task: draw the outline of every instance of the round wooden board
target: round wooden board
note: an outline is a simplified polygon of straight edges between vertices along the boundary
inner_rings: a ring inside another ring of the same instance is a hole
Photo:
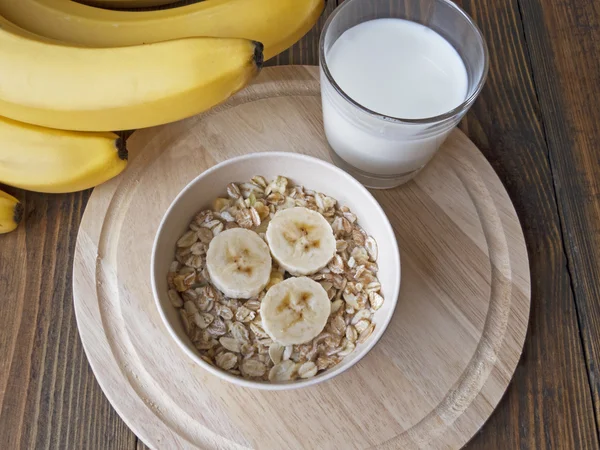
[[[271,392],[240,388],[219,380],[194,364],[169,336],[155,307],[149,281],[151,247],[161,217],[178,192],[197,175],[217,162],[250,152],[293,151],[328,159],[328,149],[322,130],[318,70],[312,67],[282,67],[265,69],[256,83],[212,112],[174,124],[136,132],[129,140],[130,164],[125,173],[94,191],[83,217],[74,260],[74,302],[80,334],[91,366],[104,392],[129,427],[151,448],[258,449],[312,448],[325,449],[453,449],[462,447],[488,419],[507,387],[519,359],[526,334],[530,303],[529,267],[524,239],[514,208],[498,177],[478,149],[458,130],[451,135],[441,151],[415,181],[394,190],[372,191],[392,221],[402,254],[402,286],[396,313],[383,338],[359,364],[332,380],[310,388],[291,391]]]

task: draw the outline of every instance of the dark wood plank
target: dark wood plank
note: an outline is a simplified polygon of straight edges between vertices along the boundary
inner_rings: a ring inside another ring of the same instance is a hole
[[[89,366],[80,342],[74,316],[72,298],[72,261],[78,225],[89,193],[54,196],[28,193],[7,188],[8,192],[17,196],[25,205],[25,219],[16,232],[0,236],[0,352],[0,440],[2,448],[13,449],[125,449],[135,447],[135,437],[125,426],[102,393]]]
[[[545,126],[546,135],[566,250],[569,271],[573,285],[595,407],[597,425],[600,430],[600,173],[600,67],[600,4],[593,0],[580,0],[569,2],[557,0],[521,0],[525,35],[530,46],[534,78]]]
[[[461,126],[489,159],[505,184],[521,220],[529,250],[532,284],[532,306],[529,331],[522,358],[512,383],[498,409],[478,436],[474,438],[468,448],[515,448],[598,449],[598,437],[593,418],[593,410],[572,289],[562,242],[556,199],[541,114],[532,79],[530,53],[539,51],[535,44],[525,40],[519,8],[516,0],[501,2],[494,0],[464,0],[459,2],[476,21],[486,37],[491,55],[490,75],[484,93]],[[537,19],[532,15],[524,19],[526,24],[533,24]]]
[[[523,356],[512,383],[498,409],[488,423],[467,447],[474,448],[561,448],[599,448],[593,416],[593,410],[572,289],[562,242],[556,199],[541,115],[533,83],[528,50],[523,32],[523,25],[517,1],[479,0],[456,1],[475,19],[486,37],[491,55],[491,67],[487,85],[478,101],[461,126],[489,159],[505,184],[521,219],[529,251],[532,280],[532,306],[530,328]],[[528,19],[531,24],[536,20],[533,14]]]

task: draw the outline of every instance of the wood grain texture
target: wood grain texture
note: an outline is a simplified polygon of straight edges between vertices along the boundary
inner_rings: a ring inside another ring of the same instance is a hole
[[[195,176],[216,163],[247,153],[283,150],[327,158],[328,150],[322,126],[318,69],[313,67],[266,68],[255,84],[211,112],[175,124],[136,132],[130,139],[130,165],[127,173],[96,189],[90,200],[80,228],[74,263],[74,301],[82,340],[94,371],[105,392],[135,432],[155,448],[319,448],[353,448],[454,449],[462,447],[490,415],[509,382],[522,350],[529,314],[529,271],[526,248],[518,220],[506,192],[486,160],[460,131],[453,132],[440,153],[413,183],[398,189],[373,192],[393,225],[402,252],[403,284],[395,316],[380,341],[365,358],[342,375],[312,388],[281,392],[254,391],[227,384],[191,362],[165,330],[149,290],[150,252],[159,222],[174,197]],[[342,190],[336,191],[326,180],[311,179],[305,174],[283,173],[314,189],[326,191],[361,214]],[[283,431],[275,437],[262,431],[274,425]],[[380,268],[385,261],[385,242],[380,240]],[[374,323],[382,322],[385,306],[375,314]],[[261,174],[272,178],[278,174],[266,166]],[[213,199],[199,199],[198,208]],[[379,235],[363,221],[369,234]]]
[[[479,99],[461,126],[488,158],[507,188],[522,223],[529,251],[532,281],[532,307],[529,333],[522,360],[504,400],[481,434],[475,437],[469,448],[576,449],[598,449],[598,432],[593,420],[593,414],[585,363],[583,356],[571,283],[560,228],[552,167],[549,162],[544,125],[531,72],[530,48],[539,49],[539,45],[526,39],[523,30],[524,23],[533,25],[539,20],[533,14],[522,20],[518,1],[464,0],[459,2],[482,29],[490,50],[490,73],[487,84]],[[570,65],[569,51],[556,57]],[[586,96],[583,92],[576,104],[587,103]],[[575,4],[591,2],[564,3],[565,8],[576,8]],[[552,7],[544,0],[542,10]],[[530,0],[520,0],[522,6]],[[558,190],[559,200],[564,193]]]
[[[530,330],[525,351],[510,388],[495,413],[467,449],[598,448],[583,354],[567,262],[569,263],[576,293],[583,285],[587,295],[577,294],[591,373],[597,374],[598,349],[597,272],[589,271],[598,260],[597,215],[586,210],[597,208],[599,198],[592,178],[594,145],[579,145],[593,135],[593,109],[598,103],[597,83],[598,39],[598,3],[593,0],[560,1],[500,0],[457,1],[474,17],[486,36],[493,58],[487,86],[461,127],[486,155],[499,174],[513,200],[523,226],[529,250],[534,284]],[[128,449],[133,435],[110,408],[93,378],[77,337],[69,346],[55,336],[76,336],[71,303],[70,282],[57,275],[50,279],[52,260],[62,263],[64,277],[70,277],[70,266],[77,227],[89,193],[64,196],[28,194],[7,188],[25,203],[30,216],[17,231],[0,237],[0,319],[9,325],[0,329],[0,440],[27,449],[51,440],[50,448],[66,448],[56,443],[81,443],[80,449]],[[57,395],[51,382],[38,380],[46,365],[52,363],[60,347],[65,358],[81,366],[63,381],[65,388]],[[291,61],[298,64],[318,64],[317,41],[320,30],[314,30],[291,50],[271,63]],[[61,327],[45,324],[52,340],[34,330],[42,319],[37,311],[49,302],[65,314]],[[50,403],[41,401],[58,395],[63,400],[62,422],[45,421]],[[567,202],[561,206],[563,221],[566,207],[579,213],[560,236],[557,202]],[[44,283],[44,294],[24,281],[30,278]],[[555,128],[563,139],[545,145]],[[570,170],[554,183],[554,177],[563,164]],[[588,232],[577,228],[579,222],[587,222]],[[22,317],[22,311],[33,312],[35,319]],[[328,0],[327,13],[335,7],[335,0]],[[66,287],[63,297],[57,287],[64,282]],[[592,238],[597,240],[593,249],[587,244]],[[564,249],[561,236],[571,242]],[[579,184],[576,196],[568,191]],[[584,309],[580,298],[589,299]],[[536,71],[534,85],[532,66]]]
[[[525,35],[531,48],[533,74],[539,99],[555,186],[569,271],[573,287],[595,406],[597,427],[600,428],[600,148],[600,109],[598,105],[598,89],[600,83],[600,6],[598,2],[577,1],[572,3],[554,0],[529,0],[522,3]],[[580,101],[588,96],[588,101]]]
[[[0,441],[5,449],[89,448],[94,449],[115,449],[132,448],[136,439],[118,417],[101,391],[90,369],[82,348],[75,322],[71,292],[74,240],[85,203],[90,193],[55,196],[27,193],[6,188],[22,201],[26,209],[23,222],[16,232],[0,237],[0,355]]]

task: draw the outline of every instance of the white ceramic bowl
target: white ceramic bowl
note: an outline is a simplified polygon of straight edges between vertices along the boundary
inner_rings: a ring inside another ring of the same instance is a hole
[[[207,170],[186,186],[173,202],[163,218],[156,236],[152,253],[151,270],[152,289],[161,316],[170,334],[187,355],[209,372],[227,381],[246,387],[273,390],[291,389],[313,385],[331,378],[347,370],[365,356],[381,337],[391,319],[395,309],[400,287],[400,256],[394,232],[384,212],[369,191],[344,171],[325,161],[304,155],[280,152],[250,154],[223,162]],[[170,264],[173,259],[176,242],[187,228],[190,221],[199,210],[210,207],[215,198],[224,196],[226,185],[231,182],[243,182],[255,175],[262,175],[269,180],[278,175],[285,176],[295,184],[299,184],[337,199],[340,204],[348,206],[358,217],[358,222],[377,242],[379,251],[378,260],[379,270],[378,277],[381,283],[384,305],[374,315],[375,330],[368,340],[346,357],[335,367],[312,378],[282,383],[255,382],[231,375],[203,361],[184,330],[178,313],[169,301],[166,277]]]

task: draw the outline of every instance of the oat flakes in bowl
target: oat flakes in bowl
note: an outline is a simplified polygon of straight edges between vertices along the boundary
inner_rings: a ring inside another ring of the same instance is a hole
[[[351,208],[334,197],[311,190],[282,176],[252,176],[244,181],[222,183],[221,195],[199,202],[212,206],[200,211],[188,211],[188,217],[194,213],[186,229],[178,234],[176,244],[171,247],[171,264],[164,274],[171,309],[176,310],[181,327],[187,338],[184,351],[191,353],[214,373],[238,384],[260,387],[296,384],[329,378],[353,364],[365,354],[381,334],[378,329],[387,325],[397,298],[384,295],[379,277],[377,240],[361,228],[362,222]],[[250,271],[252,296],[244,295],[245,289],[231,290],[226,284],[232,270],[244,275]],[[230,260],[220,259],[218,265],[213,264],[212,277],[209,251],[211,247],[223,248]],[[307,251],[312,252],[308,262],[289,257]],[[275,308],[265,312],[266,301],[277,302]],[[173,318],[161,312],[167,324],[173,326]],[[331,255],[327,249],[327,228],[331,238]],[[294,248],[293,252],[280,251],[287,244]],[[279,229],[279,241],[273,237],[275,228]],[[259,242],[255,242],[243,233],[255,236]],[[327,312],[323,312],[323,301],[327,302]],[[260,279],[267,264],[266,278]],[[303,295],[309,293],[305,306]],[[262,245],[268,248],[266,257]],[[278,220],[285,215],[287,222]],[[277,291],[279,298],[271,299]],[[315,299],[320,299],[320,310]],[[399,260],[397,281],[399,285]]]

